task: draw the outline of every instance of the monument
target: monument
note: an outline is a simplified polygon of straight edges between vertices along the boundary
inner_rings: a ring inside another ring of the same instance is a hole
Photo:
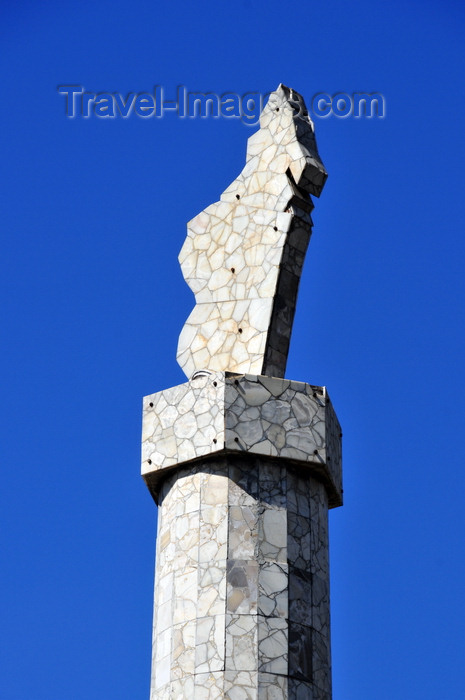
[[[177,358],[189,381],[143,398],[142,475],[158,507],[151,700],[331,700],[331,679],[328,541],[328,508],[342,505],[341,430],[326,389],[284,378],[300,276],[311,233],[312,195],[319,196],[328,176],[318,155],[313,126],[301,95],[282,85],[272,94],[260,117],[260,129],[248,139],[246,166],[217,202],[192,219],[179,257],[182,270],[196,303],[180,335]]]

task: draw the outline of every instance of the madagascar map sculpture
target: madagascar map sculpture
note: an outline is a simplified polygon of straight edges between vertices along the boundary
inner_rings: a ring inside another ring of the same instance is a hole
[[[188,319],[179,339],[178,361],[189,379],[196,369],[224,370],[284,376],[297,293],[304,257],[311,234],[311,194],[319,196],[326,180],[327,174],[319,158],[312,124],[300,95],[281,85],[271,96],[260,118],[260,130],[248,139],[247,162],[241,174],[222,195],[220,201],[210,206],[188,224],[188,235],[179,257],[184,276],[195,295],[196,306]]]
[[[312,195],[320,196],[327,174],[317,152],[313,126],[301,95],[280,84],[262,112],[259,129],[248,141],[246,167],[219,199],[188,223],[188,234],[179,257],[184,276],[195,296],[195,305],[180,335],[177,358],[189,382],[144,397],[142,474],[158,506],[151,700],[185,699],[204,700],[331,700],[328,539],[327,509],[342,504],[341,430],[325,388],[284,379],[285,369],[301,271],[311,232]]]

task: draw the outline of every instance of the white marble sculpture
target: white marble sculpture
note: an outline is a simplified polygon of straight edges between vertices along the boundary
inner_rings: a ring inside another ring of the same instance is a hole
[[[268,375],[280,377],[284,375],[298,288],[304,257],[311,233],[311,193],[319,197],[327,176],[317,151],[313,125],[301,96],[281,84],[270,98],[260,117],[260,128],[248,141],[246,165],[241,173],[225,191],[218,202],[210,206],[188,223],[188,234],[179,257],[185,279],[195,295],[196,305],[186,322],[179,339],[177,359],[189,379],[196,370],[206,369]]]

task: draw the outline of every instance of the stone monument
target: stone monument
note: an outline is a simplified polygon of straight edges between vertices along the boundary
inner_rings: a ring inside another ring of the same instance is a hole
[[[189,381],[143,398],[142,475],[158,507],[151,700],[331,700],[331,681],[328,540],[328,508],[342,505],[341,429],[325,388],[283,378],[285,369],[301,271],[311,232],[311,195],[320,196],[327,174],[318,154],[312,123],[301,95],[282,85],[272,94],[260,117],[260,129],[248,139],[246,166],[217,202],[192,219],[179,258],[185,279],[194,293],[196,304],[180,335],[177,358]]]

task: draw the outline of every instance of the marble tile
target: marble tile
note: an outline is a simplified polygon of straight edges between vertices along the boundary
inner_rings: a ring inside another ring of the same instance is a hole
[[[331,699],[327,696],[314,695],[314,687],[311,683],[289,677],[288,684],[288,693],[287,700],[329,700]]]
[[[231,505],[229,508],[229,528],[228,551],[228,558],[234,560],[251,560],[257,557],[258,548],[259,526],[259,519],[258,504],[252,504],[243,506]]]
[[[258,592],[259,566],[257,560],[239,560],[229,559],[227,563],[227,612],[238,614],[256,614],[259,605]]]
[[[313,626],[315,617],[314,604],[315,598],[317,603],[320,603],[319,596],[313,596],[312,575],[308,572],[302,570],[294,566],[290,566],[289,573],[289,586],[288,590],[289,602],[289,620],[309,627]],[[329,609],[327,612],[329,617]]]
[[[331,698],[331,675],[330,670],[331,666],[330,657],[330,641],[328,636],[315,631],[312,632],[312,663],[313,673],[312,680],[315,690],[315,695],[318,688],[322,692],[321,696]]]
[[[212,615],[204,618],[197,618],[196,626],[195,669],[197,673],[220,671],[224,670],[225,658],[225,615]]]
[[[192,697],[195,700],[222,700],[225,698],[224,689],[224,672],[211,672],[209,673],[198,673],[195,675],[194,694],[191,696],[187,696],[183,695],[179,700],[187,700]]]
[[[256,615],[248,615],[226,614],[226,669],[233,671],[253,671],[258,669],[258,628]]]
[[[289,638],[288,623],[284,618],[258,616],[258,665],[259,671],[282,675],[288,675],[288,654]]]
[[[258,693],[257,698],[260,700],[288,700],[288,677],[277,675],[273,673],[258,673]]]
[[[273,561],[287,563],[287,513],[285,507],[277,508],[269,507],[262,505],[260,509],[259,520],[259,535],[258,556],[260,561]]]
[[[227,700],[259,700],[259,690],[258,675],[256,671],[232,671],[226,670],[224,674],[224,698]]]
[[[267,562],[263,562],[259,568],[258,581],[258,612],[265,617],[269,617],[288,618],[289,580],[288,563]]]
[[[172,630],[172,642],[171,657],[170,680],[179,679],[189,675],[193,675],[196,669],[196,629],[197,621],[195,618],[187,622],[173,625]]]
[[[312,596],[311,600],[312,614],[312,625],[316,632],[321,633],[324,637],[328,638],[330,634],[330,595],[329,576],[323,577],[315,575],[312,578]]]

